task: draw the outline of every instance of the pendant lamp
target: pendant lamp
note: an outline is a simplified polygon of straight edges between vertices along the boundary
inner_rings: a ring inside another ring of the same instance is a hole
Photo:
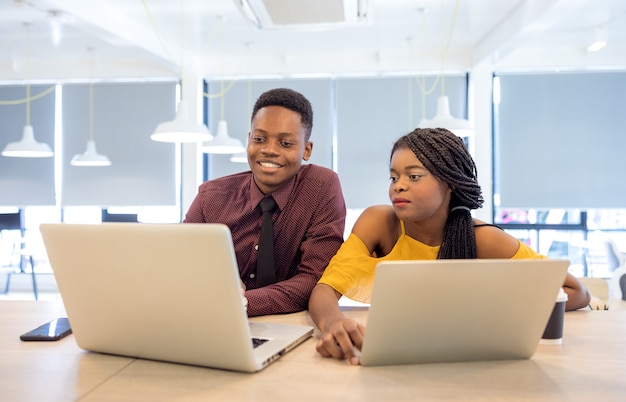
[[[218,129],[216,137],[203,145],[202,150],[204,153],[213,154],[234,154],[244,152],[245,149],[242,143],[239,139],[233,138],[228,135],[227,124],[226,120],[220,120],[218,123]]]
[[[224,105],[225,99],[224,82],[220,81],[220,119],[218,122],[218,127],[217,136],[213,139],[205,143],[202,148],[202,152],[210,154],[235,154],[243,152],[246,150],[240,140],[229,136],[228,133],[227,123],[224,117],[224,112],[225,108]]]
[[[444,128],[449,130],[461,137],[469,137],[474,134],[474,130],[471,126],[468,120],[456,118],[451,115],[449,105],[449,101],[448,97],[443,95],[438,97],[437,102],[437,108],[435,116],[431,119],[423,119],[418,123],[418,128]]]
[[[178,104],[175,118],[173,120],[164,122],[159,124],[151,135],[151,139],[158,142],[179,143],[198,143],[211,140],[213,137],[206,125],[198,123],[189,118],[188,106],[186,101],[181,99]],[[184,0],[180,0],[180,59],[180,76],[181,82],[185,76],[183,59],[184,51],[185,26],[184,19],[185,13]]]
[[[90,166],[94,167],[105,166],[110,166],[111,162],[108,157],[104,155],[98,154],[94,140],[88,140],[86,150],[83,154],[77,154],[73,157],[71,161],[71,165],[76,166]]]
[[[23,129],[23,135],[21,141],[8,143],[2,152],[2,156],[12,157],[35,158],[52,157],[54,154],[52,150],[48,144],[39,142],[35,140],[32,126],[27,124]]]
[[[52,157],[54,154],[49,144],[37,142],[34,136],[33,128],[30,124],[30,83],[27,83],[26,88],[26,124],[23,129],[22,139],[20,141],[7,144],[2,153],[3,156],[12,157],[37,158]],[[28,56],[27,71],[27,75],[30,75],[30,23],[23,23],[27,30],[27,52]]]
[[[154,132],[151,136],[152,140],[160,142],[181,143],[190,143],[208,141],[214,139],[207,127],[203,124],[199,124],[191,120],[188,115],[187,103],[182,99],[179,103],[175,119],[170,121],[164,122],[159,124]]]
[[[90,83],[89,88],[89,139],[87,143],[86,150],[83,154],[76,154],[70,162],[72,166],[79,166],[83,167],[86,166],[95,167],[110,166],[111,162],[108,157],[97,153],[94,137],[94,120],[93,97],[93,83]]]
[[[233,154],[230,158],[230,162],[237,163],[248,163],[248,159],[247,152],[243,150],[243,152]],[[251,81],[252,80],[248,79],[247,86],[247,115],[249,116],[251,113],[252,106],[251,87]],[[246,43],[247,51],[247,63],[249,66],[249,57],[250,43]]]

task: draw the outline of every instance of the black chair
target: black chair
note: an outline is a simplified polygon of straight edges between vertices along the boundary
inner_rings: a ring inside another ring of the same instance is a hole
[[[107,209],[102,209],[102,222],[138,222],[138,218],[137,214],[123,214],[109,213]]]
[[[24,238],[24,232],[23,217],[22,212],[20,209],[19,212],[11,213],[0,213],[0,239],[4,238],[5,232],[8,231],[20,231],[20,238]],[[13,240],[13,254],[15,254],[15,246],[16,244]],[[20,270],[24,271],[22,262],[20,264]]]
[[[0,232],[6,230],[18,230],[22,231],[24,226],[23,223],[22,213],[21,210],[19,212],[11,213],[0,213]]]

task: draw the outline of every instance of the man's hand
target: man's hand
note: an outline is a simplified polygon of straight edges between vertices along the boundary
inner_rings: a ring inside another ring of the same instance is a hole
[[[248,301],[245,295],[246,287],[244,283],[240,280],[241,291],[243,306],[244,304],[244,309],[246,309],[247,311]]]

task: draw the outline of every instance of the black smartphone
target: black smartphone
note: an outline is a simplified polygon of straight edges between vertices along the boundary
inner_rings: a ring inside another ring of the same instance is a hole
[[[20,338],[23,341],[56,341],[68,335],[72,332],[68,318],[57,318],[30,331],[21,335]]]

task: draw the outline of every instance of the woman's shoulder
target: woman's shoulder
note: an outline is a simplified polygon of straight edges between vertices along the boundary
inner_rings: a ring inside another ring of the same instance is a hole
[[[386,245],[391,241],[396,241],[400,231],[400,222],[396,216],[393,207],[388,205],[375,205],[367,208],[363,211],[357,220],[352,230],[363,242],[371,252],[380,248],[382,244]]]
[[[502,230],[499,226],[494,224],[488,223],[485,222],[474,218],[473,220],[474,228],[485,227],[490,227]]]
[[[386,205],[375,205],[367,208],[361,213],[355,224],[355,228],[362,226],[367,226],[369,230],[369,225],[375,225],[375,227],[379,227],[382,225],[387,226],[392,225],[396,222],[398,222],[395,212],[392,206]]]
[[[519,240],[507,233],[498,226],[474,219],[475,235],[476,241],[477,253],[479,258],[510,258],[515,255],[519,248]]]

